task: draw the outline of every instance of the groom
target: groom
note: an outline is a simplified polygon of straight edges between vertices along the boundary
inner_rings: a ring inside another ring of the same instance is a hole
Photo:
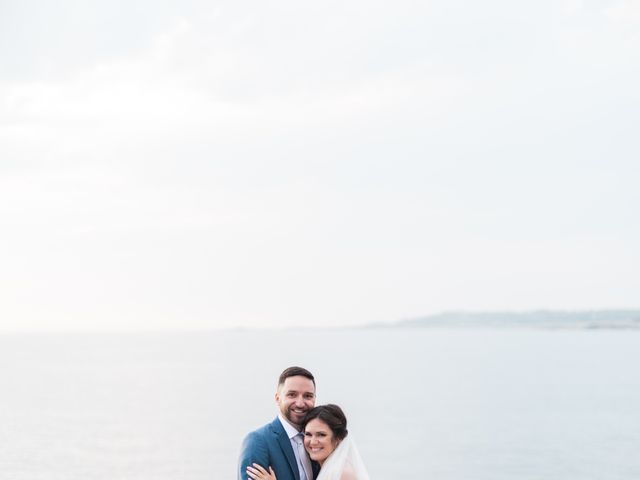
[[[283,371],[279,378],[275,400],[279,410],[279,414],[274,421],[248,434],[242,443],[238,469],[238,480],[251,480],[247,475],[246,468],[254,463],[259,464],[267,470],[272,466],[278,480],[314,480],[319,470],[319,465],[309,459],[303,445],[303,435],[300,431],[300,424],[305,415],[315,404],[315,379],[309,371],[300,367],[289,367]]]

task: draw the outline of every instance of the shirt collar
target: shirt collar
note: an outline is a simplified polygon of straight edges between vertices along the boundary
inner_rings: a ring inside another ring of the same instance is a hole
[[[292,439],[297,435],[300,433],[297,429],[290,424],[282,415],[283,414],[279,414],[278,417],[285,430],[285,431],[290,439]]]

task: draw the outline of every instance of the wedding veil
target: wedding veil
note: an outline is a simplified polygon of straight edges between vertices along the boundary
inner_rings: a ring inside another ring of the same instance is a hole
[[[370,480],[368,474],[354,442],[348,434],[325,461],[322,466],[317,480],[341,480],[342,474],[346,471],[350,471],[354,473],[357,480]]]

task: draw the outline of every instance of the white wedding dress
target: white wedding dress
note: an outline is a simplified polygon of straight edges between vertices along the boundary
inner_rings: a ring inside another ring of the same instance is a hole
[[[316,480],[341,480],[342,474],[346,472],[354,474],[351,478],[358,480],[370,480],[368,474],[354,442],[349,435],[342,440],[338,446],[325,461],[322,466],[319,475]]]

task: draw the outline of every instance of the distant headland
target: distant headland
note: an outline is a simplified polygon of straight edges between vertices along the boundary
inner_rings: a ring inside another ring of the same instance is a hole
[[[469,311],[453,311],[420,317],[405,319],[390,323],[370,325],[374,327],[413,328],[447,327],[464,328],[479,328],[483,327],[504,328],[516,327],[550,329],[640,329],[640,310],[620,309],[612,309],[610,310],[536,310],[520,312],[502,311],[475,312]]]

